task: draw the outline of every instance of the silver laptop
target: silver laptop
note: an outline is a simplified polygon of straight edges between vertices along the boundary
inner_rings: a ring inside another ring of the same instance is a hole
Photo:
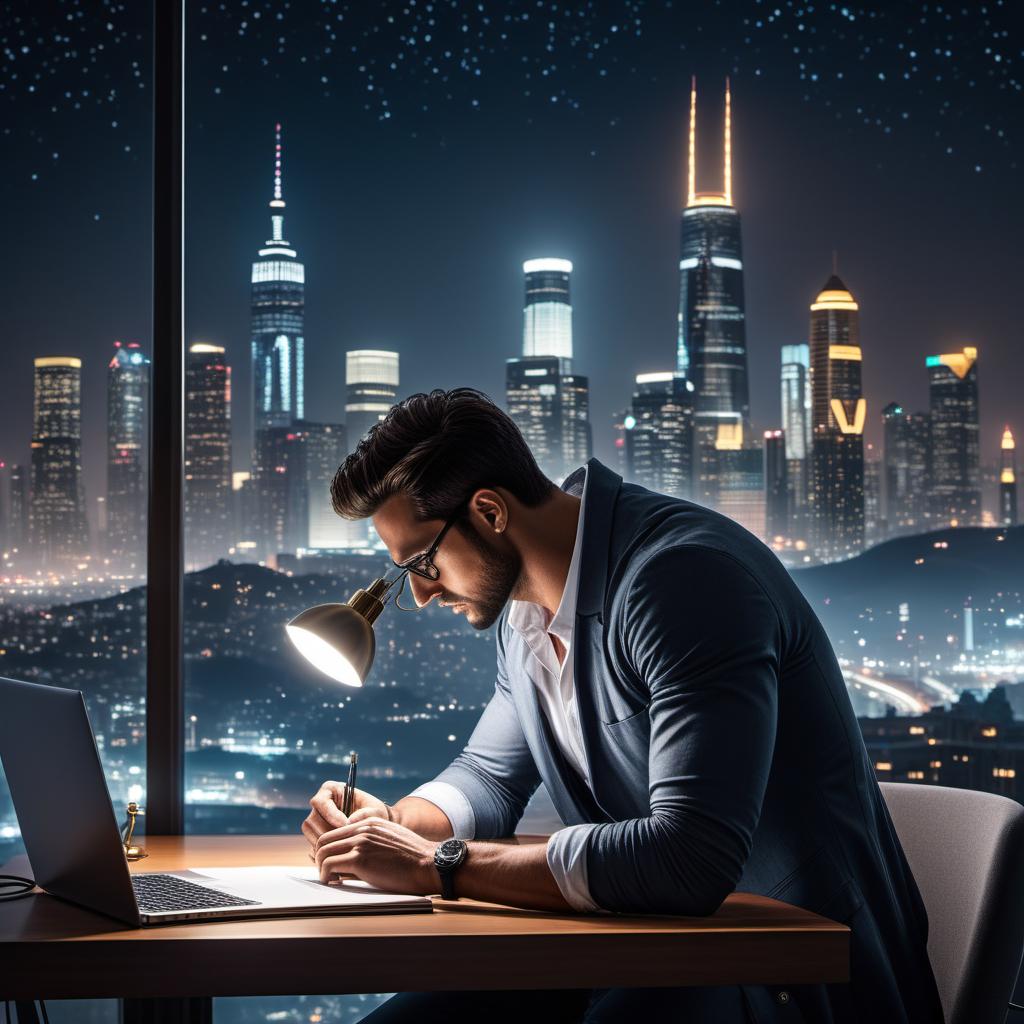
[[[162,873],[129,872],[120,833],[82,695],[79,691],[0,678],[0,756],[36,883],[50,894],[137,926],[189,920],[306,915],[431,911],[429,898],[385,893],[355,880],[321,884],[314,864],[305,869],[287,866],[199,868]]]

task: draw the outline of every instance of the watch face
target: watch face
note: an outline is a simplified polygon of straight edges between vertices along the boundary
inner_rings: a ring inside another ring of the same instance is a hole
[[[464,841],[456,839],[449,839],[442,843],[437,849],[435,853],[435,864],[439,867],[453,866],[458,864],[464,855],[465,845]]]

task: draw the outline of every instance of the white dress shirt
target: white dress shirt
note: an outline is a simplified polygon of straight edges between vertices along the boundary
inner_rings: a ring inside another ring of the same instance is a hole
[[[578,717],[572,651],[580,567],[587,473],[584,469],[583,478],[568,491],[581,497],[581,502],[574,546],[563,592],[557,610],[550,618],[546,609],[534,602],[512,600],[507,618],[508,626],[524,637],[529,653],[521,663],[506,662],[506,674],[525,673],[537,690],[538,700],[560,751],[589,787],[590,776]],[[550,838],[547,848],[548,865],[565,899],[576,910],[591,911],[599,909],[590,897],[587,880],[585,839],[591,825],[576,825],[561,830]],[[475,818],[469,800],[458,788],[446,782],[432,781],[421,786],[411,794],[434,803],[448,816],[456,838],[472,839],[475,831]],[[566,651],[560,664],[551,639],[552,634],[560,640]]]

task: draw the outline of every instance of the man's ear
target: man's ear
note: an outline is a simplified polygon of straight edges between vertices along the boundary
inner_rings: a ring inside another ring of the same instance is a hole
[[[491,530],[497,533],[503,532],[508,524],[508,506],[505,500],[498,492],[488,489],[481,489],[474,493],[470,501],[470,508],[472,512],[480,516]]]

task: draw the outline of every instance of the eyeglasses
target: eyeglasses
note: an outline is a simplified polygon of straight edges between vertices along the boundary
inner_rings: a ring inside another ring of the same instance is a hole
[[[399,588],[394,598],[394,604],[402,610],[415,611],[416,609],[406,608],[400,604],[400,598],[405,588],[409,573],[413,573],[432,582],[437,580],[440,575],[440,571],[433,562],[433,558],[446,534],[458,519],[460,515],[456,515],[446,521],[444,525],[427,549],[401,562],[394,561],[393,564],[402,571]]]

